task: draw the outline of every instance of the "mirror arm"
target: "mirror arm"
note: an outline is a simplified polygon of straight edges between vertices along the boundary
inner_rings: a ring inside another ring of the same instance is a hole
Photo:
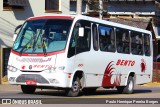
[[[19,25],[15,28],[14,34],[17,34],[16,31],[23,26],[21,25],[23,24]]]

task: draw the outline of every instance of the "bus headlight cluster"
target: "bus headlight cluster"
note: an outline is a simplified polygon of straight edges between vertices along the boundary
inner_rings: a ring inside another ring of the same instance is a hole
[[[16,72],[18,69],[12,66],[8,65],[7,68],[8,70],[12,72]]]
[[[15,78],[16,77],[10,77],[9,80],[10,82],[14,82]]]
[[[44,70],[46,73],[55,73],[56,71],[56,69],[62,71],[65,69],[65,66],[61,66],[57,67],[54,67]]]
[[[45,70],[43,70],[47,73],[52,73],[56,72],[55,69],[56,68],[50,68]]]
[[[50,83],[59,84],[59,81],[56,79],[49,79]]]
[[[64,70],[65,68],[65,66],[59,66],[58,69],[60,70]]]

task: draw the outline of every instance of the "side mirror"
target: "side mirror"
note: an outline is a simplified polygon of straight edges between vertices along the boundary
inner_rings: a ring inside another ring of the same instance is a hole
[[[84,36],[84,29],[85,28],[81,27],[79,29],[79,36],[82,37]]]
[[[19,30],[22,26],[23,25],[18,25],[15,29],[13,37],[13,40],[14,42],[17,36],[17,30]]]
[[[13,38],[13,42],[14,42],[17,36],[17,33],[14,33]]]

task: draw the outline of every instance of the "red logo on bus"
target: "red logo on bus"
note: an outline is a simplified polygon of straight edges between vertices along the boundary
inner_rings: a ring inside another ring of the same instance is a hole
[[[146,68],[146,63],[144,59],[141,59],[141,72],[145,72]]]
[[[134,66],[135,65],[135,61],[133,60],[124,60],[118,59],[117,63],[115,64],[118,66]]]
[[[102,84],[102,86],[120,86],[121,82],[121,73],[120,72],[116,72],[114,66],[114,61],[111,61],[107,66],[104,73]]]
[[[25,69],[25,65],[24,65],[20,68],[24,70]]]

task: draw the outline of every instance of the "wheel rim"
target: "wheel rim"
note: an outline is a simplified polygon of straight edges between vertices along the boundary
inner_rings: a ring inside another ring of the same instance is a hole
[[[72,88],[74,92],[78,91],[79,89],[79,85],[78,81],[75,81],[73,84]]]
[[[133,90],[133,82],[131,80],[129,83],[128,90],[131,91]]]

